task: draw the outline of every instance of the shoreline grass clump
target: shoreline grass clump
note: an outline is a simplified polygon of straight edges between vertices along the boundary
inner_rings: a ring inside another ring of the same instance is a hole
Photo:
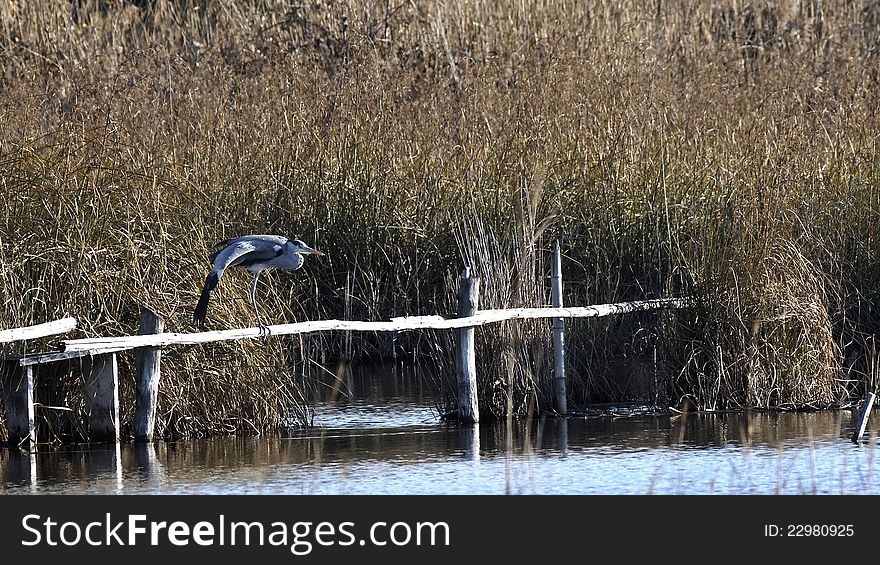
[[[878,146],[880,3],[668,2],[625,0],[597,6],[545,2],[525,8],[473,2],[354,3],[128,1],[6,1],[0,11],[0,176],[4,201],[0,223],[0,323],[9,326],[40,322],[63,313],[79,316],[81,336],[134,332],[141,305],[158,311],[170,331],[191,331],[189,320],[212,244],[232,235],[275,232],[304,237],[330,255],[293,276],[271,275],[262,304],[283,303],[273,322],[348,316],[356,320],[454,312],[456,278],[466,262],[484,279],[483,307],[548,305],[549,251],[555,238],[562,240],[566,303],[580,305],[672,295],[693,295],[700,305],[691,311],[573,322],[567,326],[573,403],[631,400],[676,406],[686,401],[698,408],[820,408],[847,404],[873,386],[874,338],[880,328],[880,177]],[[288,410],[307,421],[309,374],[319,361],[412,354],[437,364],[441,375],[453,372],[451,335],[437,333],[434,341],[422,335],[320,335],[284,342],[224,344],[171,352],[160,392],[159,430],[169,435],[272,429]],[[491,416],[547,409],[552,399],[548,328],[528,322],[479,332],[481,409]],[[208,320],[215,329],[249,322],[245,277],[231,275]],[[74,369],[58,368],[53,401],[78,411]]]

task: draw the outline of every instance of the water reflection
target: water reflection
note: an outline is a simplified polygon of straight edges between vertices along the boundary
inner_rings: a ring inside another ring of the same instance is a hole
[[[559,421],[559,450],[562,456],[565,457],[568,451],[568,419],[566,418]]]
[[[478,423],[470,426],[462,426],[459,430],[459,439],[462,451],[468,460],[475,461],[479,461],[480,457],[480,426]]]
[[[0,449],[1,492],[190,493],[464,494],[711,493],[733,494],[880,493],[873,479],[875,436],[858,445],[847,441],[854,421],[852,412],[695,414],[568,417],[462,426],[441,422],[430,399],[416,384],[397,375],[385,379],[348,375],[336,394],[316,403],[314,428],[285,436],[213,439],[147,444],[42,447],[33,455],[14,449]]]
[[[145,483],[153,482],[157,484],[161,484],[164,473],[164,466],[160,463],[156,454],[156,444],[150,443],[137,443],[130,450],[133,454],[134,464],[136,467],[137,476]]]
[[[37,482],[37,472],[36,455],[17,448],[0,449],[0,468],[4,482],[13,487],[24,487],[28,490],[35,491]]]

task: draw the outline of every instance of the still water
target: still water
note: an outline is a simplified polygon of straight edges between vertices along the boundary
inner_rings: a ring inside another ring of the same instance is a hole
[[[816,494],[880,494],[880,481],[875,477],[876,417],[869,420],[867,439],[857,446],[849,441],[855,415],[851,412],[654,415],[605,415],[499,423],[483,423],[473,429],[441,422],[429,394],[421,390],[418,383],[391,370],[350,377],[346,385],[315,405],[314,428],[285,437],[218,438],[142,445],[41,447],[35,455],[0,448],[1,493],[240,494]]]

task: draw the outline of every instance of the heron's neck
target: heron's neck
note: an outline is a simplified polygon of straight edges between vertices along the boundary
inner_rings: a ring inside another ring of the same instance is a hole
[[[285,267],[291,270],[295,270],[299,268],[303,265],[304,261],[304,257],[300,254],[296,252],[284,253]]]

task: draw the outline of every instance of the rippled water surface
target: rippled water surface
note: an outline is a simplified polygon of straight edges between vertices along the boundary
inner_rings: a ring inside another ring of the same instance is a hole
[[[342,392],[315,405],[314,428],[285,437],[218,438],[142,445],[41,447],[35,455],[0,448],[3,493],[399,494],[774,494],[833,494],[880,493],[874,473],[877,440],[871,435],[859,445],[849,442],[854,414],[849,411],[809,413],[769,413],[655,416],[648,415],[575,417],[517,422],[483,423],[474,428],[442,423],[429,395],[421,391],[418,382],[391,371],[378,371],[351,378]],[[876,416],[869,421],[869,432],[876,429]]]

